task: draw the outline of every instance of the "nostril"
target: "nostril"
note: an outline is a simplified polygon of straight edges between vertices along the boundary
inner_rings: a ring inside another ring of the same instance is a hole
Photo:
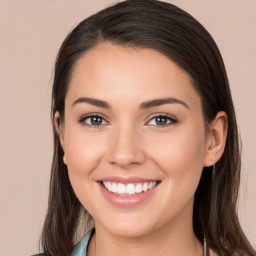
[[[139,142],[131,138],[127,138],[112,144],[108,149],[107,158],[110,164],[119,166],[123,168],[127,168],[136,165],[144,163],[146,159],[146,155],[142,146],[137,143]]]

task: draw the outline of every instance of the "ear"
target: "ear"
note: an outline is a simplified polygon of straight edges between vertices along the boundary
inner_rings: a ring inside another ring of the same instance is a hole
[[[227,114],[223,111],[219,111],[221,112],[218,112],[215,118],[211,124],[210,123],[209,128],[207,136],[207,147],[204,162],[204,166],[211,166],[217,162],[221,157],[224,151],[225,147],[226,140],[228,127],[228,119]]]
[[[60,143],[63,150],[64,152],[64,130],[62,122],[60,116],[59,112],[55,112],[54,119],[55,129],[59,137]]]

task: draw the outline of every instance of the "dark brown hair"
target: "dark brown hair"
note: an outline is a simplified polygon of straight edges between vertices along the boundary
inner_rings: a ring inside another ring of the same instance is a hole
[[[72,30],[63,43],[56,59],[52,96],[52,119],[54,135],[54,151],[50,184],[48,212],[46,216],[41,240],[44,251],[49,255],[56,256],[66,256],[70,255],[75,245],[76,233],[80,223],[82,211],[86,211],[76,197],[71,186],[66,168],[62,161],[63,153],[54,124],[54,114],[58,110],[62,120],[64,116],[64,101],[72,74],[78,60],[82,57],[84,53],[104,42],[109,42],[115,45],[154,49],[171,59],[191,76],[193,80],[193,84],[201,99],[205,124],[209,125],[219,111],[225,111],[228,116],[229,127],[227,137],[225,150],[221,159],[217,162],[214,176],[213,177],[211,167],[204,168],[200,182],[195,195],[193,219],[194,232],[202,243],[205,236],[209,246],[220,255],[230,256],[234,253],[243,253],[243,255],[255,255],[255,251],[249,243],[240,226],[237,215],[237,201],[240,178],[240,160],[239,139],[234,109],[227,76],[221,55],[213,39],[203,26],[189,14],[174,5],[154,0],[133,0],[122,2],[107,8],[84,20]]]

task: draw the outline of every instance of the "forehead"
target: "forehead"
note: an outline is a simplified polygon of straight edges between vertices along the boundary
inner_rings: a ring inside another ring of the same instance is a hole
[[[141,100],[142,98],[149,99],[151,98],[176,97],[186,101],[191,105],[200,103],[200,99],[192,84],[190,75],[183,70],[170,59],[157,51],[152,49],[124,47],[110,44],[101,44],[85,53],[77,62],[73,72],[67,95],[67,98],[74,100],[79,97],[84,96],[101,98],[107,101],[115,99],[117,101],[119,98],[120,104],[126,100],[131,100],[135,103],[136,99]]]

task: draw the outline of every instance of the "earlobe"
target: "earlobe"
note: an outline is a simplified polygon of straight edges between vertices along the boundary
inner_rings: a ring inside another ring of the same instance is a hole
[[[213,122],[210,124],[209,129],[207,142],[207,146],[204,165],[207,166],[211,166],[215,164],[221,157],[224,151],[225,147],[226,140],[228,127],[228,119],[227,114],[223,111],[219,111],[221,112],[218,112]]]
[[[59,111],[55,112],[54,119],[55,129],[58,135],[60,142],[61,145],[63,150],[64,150],[64,145],[63,130],[61,122],[61,120],[59,112],[57,112]]]

